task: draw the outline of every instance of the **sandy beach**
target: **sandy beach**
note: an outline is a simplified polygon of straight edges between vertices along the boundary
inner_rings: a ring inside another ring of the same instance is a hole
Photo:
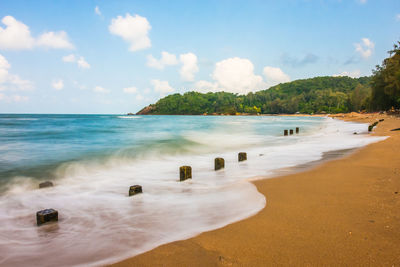
[[[352,113],[334,116],[341,119],[368,123],[383,119],[371,134],[391,137],[383,141],[369,145],[342,158],[321,164],[307,171],[253,182],[257,188],[267,199],[267,206],[254,216],[213,231],[203,233],[192,238],[163,245],[148,252],[115,264],[114,266],[289,266],[400,266],[400,158],[398,154],[400,150],[400,131],[389,131],[400,126],[400,118],[386,115]]]

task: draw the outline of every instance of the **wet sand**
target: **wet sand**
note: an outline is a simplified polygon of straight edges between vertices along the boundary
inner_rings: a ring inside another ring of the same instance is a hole
[[[216,230],[204,233],[192,238],[163,245],[148,252],[115,264],[115,266],[299,266],[400,266],[400,131],[389,131],[400,126],[400,118],[386,115],[352,113],[335,115],[339,119],[371,123],[379,119],[384,119],[374,130],[372,134],[391,137],[383,141],[369,145],[343,157],[320,164],[313,168],[306,168],[300,172],[269,179],[259,180],[254,182],[260,192],[266,196],[268,205],[256,215]]]

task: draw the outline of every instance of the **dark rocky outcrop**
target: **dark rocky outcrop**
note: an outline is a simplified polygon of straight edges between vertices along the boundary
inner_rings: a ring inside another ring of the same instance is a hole
[[[53,209],[46,209],[39,211],[36,213],[37,225],[39,226],[45,223],[54,221],[58,221],[58,211]]]
[[[39,188],[53,187],[54,186],[52,182],[48,181],[44,181],[46,182],[43,182],[39,184]]]

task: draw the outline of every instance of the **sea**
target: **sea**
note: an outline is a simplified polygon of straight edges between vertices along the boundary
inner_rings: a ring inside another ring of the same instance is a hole
[[[163,116],[0,114],[0,266],[103,266],[145,252],[165,243],[189,238],[206,231],[216,229],[256,214],[268,204],[268,197],[259,193],[251,181],[257,179],[266,179],[276,176],[282,170],[321,160],[325,152],[354,149],[385,139],[368,134],[368,125],[343,121],[326,117],[256,116]],[[59,222],[36,226],[36,211],[50,208],[57,210],[59,214]],[[188,165],[192,167],[192,179],[179,182],[179,166]],[[128,192],[131,185],[141,185],[144,193],[129,197]],[[215,157],[225,158],[225,168],[217,171],[213,170]],[[287,136],[283,135],[284,129],[300,129],[300,133]],[[52,181],[53,187],[39,189],[38,184],[45,181]],[[247,152],[247,161],[238,162],[238,152]]]

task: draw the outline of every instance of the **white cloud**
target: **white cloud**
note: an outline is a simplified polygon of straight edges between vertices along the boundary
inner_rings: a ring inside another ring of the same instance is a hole
[[[109,26],[109,31],[113,34],[122,37],[126,41],[130,43],[129,51],[136,51],[144,49],[151,47],[151,43],[150,39],[148,35],[151,28],[150,24],[146,18],[138,15],[131,16],[128,12],[125,17],[119,16],[116,18],[112,19],[111,23]]]
[[[169,93],[174,92],[174,89],[169,85],[168,81],[163,81],[155,79],[154,78],[151,82],[152,86],[153,84],[154,91],[159,93],[161,94],[165,94]]]
[[[90,68],[90,64],[85,61],[84,57],[81,56],[78,60],[77,63],[80,68]]]
[[[147,58],[147,66],[158,69],[164,69],[165,66],[170,66],[178,64],[178,61],[175,54],[171,54],[165,51],[164,51],[162,52],[161,53],[161,58],[158,60],[151,55],[148,55]]]
[[[27,80],[22,79],[17,75],[9,73],[9,68],[10,70],[11,66],[8,62],[5,57],[0,54],[0,84],[1,90],[15,90],[20,91],[29,90],[33,89],[33,83]]]
[[[74,45],[69,41],[67,33],[64,31],[61,31],[57,32],[47,32],[39,36],[37,41],[37,45],[49,48],[60,49],[73,49]]]
[[[217,83],[219,88],[221,88],[226,91],[236,93],[246,93],[257,90],[264,89],[265,85],[261,76],[254,74],[254,66],[250,60],[234,57],[217,62],[212,77]]]
[[[185,54],[181,54],[179,58],[180,58],[180,62],[182,63],[182,66],[180,70],[180,73],[182,80],[187,81],[192,81],[194,80],[194,76],[199,70],[197,63],[197,57],[195,54],[191,53],[187,53]]]
[[[368,1],[366,0],[359,0],[357,1],[361,4],[364,4]]]
[[[68,62],[73,63],[71,62],[76,62],[76,59],[74,54],[70,54],[70,55],[65,56],[61,59],[65,62]]]
[[[93,91],[97,93],[101,93],[105,94],[110,92],[110,91],[100,86],[95,86],[93,89]]]
[[[250,60],[242,58],[235,57],[233,58],[229,58],[216,63],[215,68],[211,76],[214,81],[212,82],[201,80],[195,83],[196,90],[200,92],[210,92],[223,91],[241,94],[245,94],[254,91],[265,89],[276,84],[290,81],[290,77],[279,68],[267,66],[263,69],[263,73],[266,77],[266,81],[263,80],[263,77],[254,73],[254,65]]]
[[[17,21],[14,17],[10,16],[6,16],[2,19],[2,23],[7,27],[4,28],[0,27],[0,49],[9,49],[14,50],[27,49],[31,49],[34,45],[35,42],[30,33],[29,27],[21,22]]]
[[[31,49],[35,46],[58,49],[73,49],[74,45],[68,40],[68,36],[66,32],[62,31],[56,32],[46,32],[39,36],[36,40],[32,37],[28,26],[11,16],[6,16],[2,18],[2,22],[6,27],[0,27],[0,49],[19,50],[27,49]]]
[[[346,76],[354,78],[359,78],[361,74],[361,71],[359,70],[355,70],[351,71],[344,71],[338,74],[332,75],[336,77],[341,76]]]
[[[371,56],[374,49],[374,43],[367,38],[362,38],[360,43],[356,43],[355,46],[355,51],[357,52],[365,59],[369,58]]]
[[[137,88],[133,86],[125,88],[123,88],[123,92],[129,94],[135,94],[137,92]]]
[[[87,69],[91,67],[89,63],[87,62],[83,56],[79,56],[79,58],[73,54],[72,54],[65,56],[61,59],[65,62],[71,63],[75,63],[77,64],[79,68]]]
[[[224,89],[218,88],[218,84],[216,82],[214,83],[202,80],[201,80],[195,83],[195,85],[196,91],[205,93],[210,92],[214,92],[221,91]]]
[[[96,6],[94,10],[97,15],[101,16],[102,14],[98,6]]]
[[[400,13],[396,15],[396,20],[399,21],[400,21]]]
[[[266,81],[269,86],[272,86],[281,83],[289,82],[290,81],[290,77],[286,74],[279,68],[275,67],[267,66],[263,68],[263,73],[266,78]]]
[[[64,88],[64,84],[63,80],[57,80],[56,82],[55,80],[52,84],[52,87],[57,90],[62,90]]]

